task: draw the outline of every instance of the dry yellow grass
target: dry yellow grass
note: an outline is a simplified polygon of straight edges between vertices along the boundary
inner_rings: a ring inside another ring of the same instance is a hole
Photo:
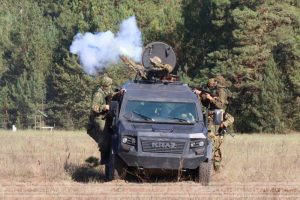
[[[300,134],[279,135],[271,134],[255,134],[251,135],[237,135],[233,138],[229,137],[225,137],[224,154],[224,167],[223,174],[228,182],[278,182],[283,181],[296,182],[300,182]]]
[[[88,164],[85,160],[90,157],[99,157],[96,144],[82,131],[73,132],[61,131],[50,132],[46,131],[20,131],[16,132],[0,131],[0,199],[7,197],[11,199],[20,198],[24,199],[34,197],[46,199],[50,199],[54,197],[67,199],[82,198],[92,198],[105,197],[147,199],[159,198],[196,199],[202,196],[210,199],[223,198],[241,198],[245,199],[260,198],[298,198],[300,194],[300,134],[280,135],[269,134],[265,135],[236,135],[234,139],[226,135],[224,146],[224,166],[220,174],[212,174],[212,182],[210,187],[203,187],[192,181],[183,181],[177,182],[176,178],[167,182],[162,177],[158,182],[154,181],[141,184],[134,181],[115,181],[108,183],[103,183],[103,167],[93,167],[92,161]]]
[[[72,164],[80,166],[89,156],[99,157],[97,150],[97,145],[93,143],[91,139],[87,135],[82,132],[77,132],[55,131],[51,132],[47,131],[21,131],[15,132],[1,131],[0,134],[1,139],[0,142],[0,175],[3,179],[18,180],[36,179],[49,181],[62,180],[67,180],[71,178],[66,172],[65,168],[66,161],[70,161]]]

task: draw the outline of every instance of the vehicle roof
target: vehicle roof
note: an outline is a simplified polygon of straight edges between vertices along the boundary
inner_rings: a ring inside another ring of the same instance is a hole
[[[126,98],[133,100],[145,100],[152,101],[150,100],[157,101],[166,101],[179,102],[177,101],[184,102],[194,102],[199,100],[196,96],[188,86],[187,84],[184,84],[180,82],[160,83],[147,83],[135,82],[131,81],[124,84],[122,88],[126,89],[126,95],[125,93]]]

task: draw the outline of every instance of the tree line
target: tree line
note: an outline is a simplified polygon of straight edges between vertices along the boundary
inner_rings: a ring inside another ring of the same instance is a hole
[[[70,54],[69,49],[75,35],[79,32],[101,32],[109,30],[116,32],[121,21],[135,14],[145,44],[154,41],[164,41],[173,47],[177,55],[177,64],[176,71],[187,84],[198,84],[217,74],[221,74],[232,83],[230,87],[229,112],[234,115],[236,120],[234,130],[241,132],[284,132],[288,130],[300,130],[300,2],[296,0],[201,0],[154,0],[150,1],[136,0],[88,0],[36,0],[21,1],[1,0],[0,13],[0,120],[7,122],[2,126],[10,126],[14,124],[21,128],[32,127],[32,117],[39,109],[46,114],[49,121],[59,128],[68,129],[84,129],[86,124],[92,95],[102,77],[86,75],[79,64],[77,56]],[[134,72],[128,73],[128,69],[119,63],[106,69],[106,73],[114,79],[116,87],[134,77]]]

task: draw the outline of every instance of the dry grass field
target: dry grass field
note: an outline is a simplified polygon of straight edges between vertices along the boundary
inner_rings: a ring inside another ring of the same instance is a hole
[[[116,180],[108,183],[104,182],[104,171],[102,166],[98,166],[94,163],[99,157],[96,144],[83,132],[49,131],[20,131],[16,132],[0,131],[0,199],[106,199],[110,198],[121,199],[198,199],[202,198],[209,199],[300,199],[300,134],[277,135],[270,134],[237,135],[233,138],[226,135],[224,146],[224,165],[221,172],[213,175],[210,186],[204,187],[186,178],[179,179],[168,175],[148,179]]]

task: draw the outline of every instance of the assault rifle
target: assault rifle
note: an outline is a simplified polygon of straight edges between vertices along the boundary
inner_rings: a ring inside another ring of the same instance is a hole
[[[221,128],[221,126],[218,130],[218,135],[223,136],[227,134],[228,134],[232,137],[236,136],[235,135],[231,133],[226,129],[228,128]]]
[[[209,94],[213,97],[217,96],[217,95],[216,91],[217,92],[216,88],[210,89],[206,84],[202,84],[201,86],[192,87],[191,86],[192,90],[198,89],[197,90],[201,91],[201,95],[202,93],[206,94]]]

